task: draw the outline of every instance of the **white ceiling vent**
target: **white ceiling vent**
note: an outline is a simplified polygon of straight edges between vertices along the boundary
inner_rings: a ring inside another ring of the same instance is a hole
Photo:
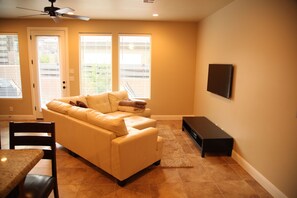
[[[154,3],[154,0],[143,0],[145,4],[146,3]]]

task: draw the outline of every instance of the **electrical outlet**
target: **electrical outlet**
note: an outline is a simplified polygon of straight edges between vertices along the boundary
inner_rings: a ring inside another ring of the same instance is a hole
[[[9,108],[10,113],[11,112],[13,111],[13,107],[11,105]]]

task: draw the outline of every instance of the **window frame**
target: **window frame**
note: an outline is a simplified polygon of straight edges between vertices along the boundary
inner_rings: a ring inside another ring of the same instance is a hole
[[[136,96],[134,97],[129,95],[130,98],[138,99],[142,99],[147,100],[151,99],[152,88],[151,84],[152,84],[152,47],[152,35],[149,33],[130,34],[120,33],[122,34],[118,34],[118,84],[119,90],[123,90],[121,87],[121,62],[120,64],[121,57],[120,59],[121,53],[121,38],[122,36],[141,37],[149,37],[150,48],[149,50],[150,58],[149,71],[148,75],[149,75],[148,79],[149,83],[148,82],[149,89],[148,96],[146,97],[140,97]]]

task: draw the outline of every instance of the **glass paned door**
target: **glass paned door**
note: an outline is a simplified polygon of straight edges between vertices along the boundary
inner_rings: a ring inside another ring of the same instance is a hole
[[[63,87],[61,87],[62,82],[61,81],[61,70],[59,46],[59,36],[37,36],[37,59],[38,63],[37,65],[38,69],[38,73],[39,97],[39,101],[40,105],[39,108],[45,105],[54,98],[58,98],[62,96],[62,91]],[[38,110],[41,111],[41,109]]]
[[[65,31],[52,30],[48,30],[31,30],[30,33],[30,55],[32,67],[32,74],[34,100],[33,101],[34,110],[36,118],[42,118],[42,107],[46,105],[50,101],[56,98],[60,98],[68,95],[68,91],[66,71],[66,46]]]

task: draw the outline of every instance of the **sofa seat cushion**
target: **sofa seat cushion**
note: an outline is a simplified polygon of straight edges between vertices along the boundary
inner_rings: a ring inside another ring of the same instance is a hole
[[[75,106],[71,106],[73,107],[69,108],[68,113],[69,116],[83,121],[87,121],[87,113],[95,110],[88,108],[83,108]]]
[[[132,116],[124,118],[125,123],[127,127],[132,127],[138,129],[144,129],[150,127],[156,127],[156,120],[152,119],[139,116]]]
[[[69,109],[73,106],[67,103],[56,100],[53,100],[51,101],[50,102],[46,104],[47,108],[53,111],[58,112],[64,114],[66,114],[67,116]]]
[[[128,117],[133,115],[133,113],[119,111],[115,111],[115,112],[108,113],[106,114],[117,118],[123,118]]]
[[[109,101],[110,101],[111,111],[113,112],[118,110],[118,106],[120,101],[128,99],[128,95],[127,91],[116,91],[108,93]]]
[[[129,134],[128,133],[125,122],[123,119],[124,118],[118,118],[108,115],[99,112],[93,111],[89,111],[91,112],[87,112],[87,118],[88,122],[92,124],[113,132],[114,132],[117,137],[125,135]]]
[[[107,113],[111,112],[110,101],[109,103],[108,93],[101,93],[103,94],[93,95],[89,95],[86,97],[89,108],[91,108],[99,112],[103,113]]]

